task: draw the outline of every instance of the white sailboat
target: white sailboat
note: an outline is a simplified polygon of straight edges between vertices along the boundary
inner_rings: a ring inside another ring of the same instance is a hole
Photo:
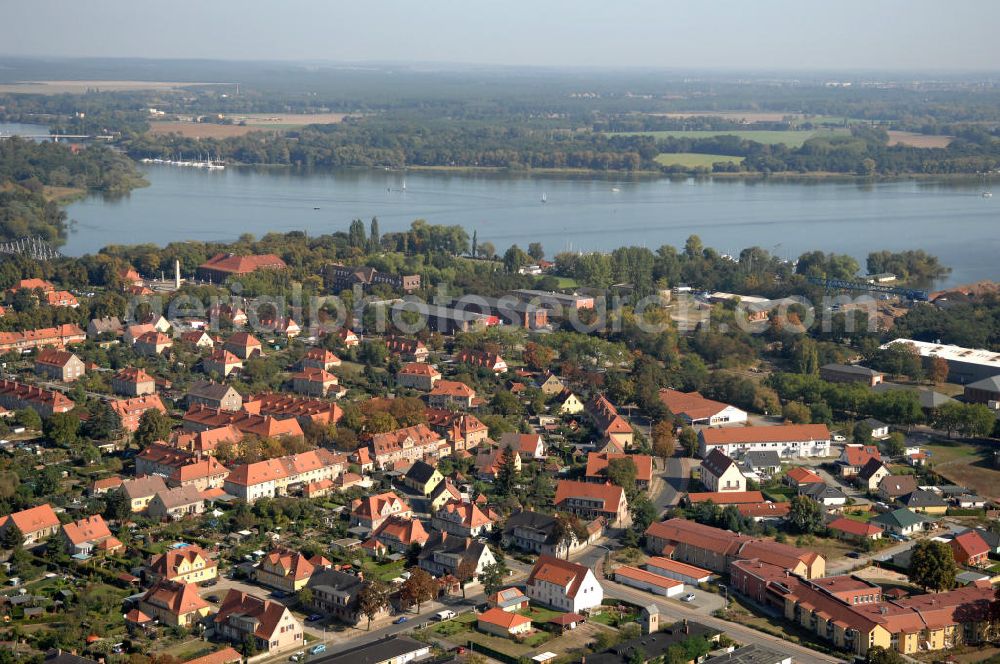
[[[543,192],[541,196],[541,203],[547,203],[547,196],[545,192]]]
[[[406,182],[404,177],[401,187],[403,191],[405,191],[407,187],[406,186]]]

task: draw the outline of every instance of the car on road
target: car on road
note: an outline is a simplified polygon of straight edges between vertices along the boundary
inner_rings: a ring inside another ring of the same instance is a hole
[[[845,555],[849,558],[855,559],[859,559],[861,556],[860,552],[854,551],[850,551]]]
[[[220,598],[217,594],[210,594],[205,597],[205,600],[210,601],[208,602],[218,603]]]
[[[280,590],[276,590],[271,593],[271,595],[276,599],[281,599],[285,598],[288,594],[285,592]]]
[[[401,616],[392,622],[394,623],[392,624],[402,624],[406,622],[407,622],[408,618],[405,616]]]
[[[307,622],[314,622],[318,621],[322,619],[322,615],[321,614],[313,613],[315,614],[310,614],[306,619]]]
[[[289,661],[296,662],[302,661],[305,657],[305,653],[302,651],[295,653],[289,657]]]
[[[686,594],[679,599],[684,602],[690,602],[694,601],[696,597],[694,593],[688,593]]]
[[[217,579],[211,579],[201,583],[202,587],[211,587],[216,586],[218,582]]]
[[[327,649],[325,644],[317,644],[309,649],[308,651],[310,655],[315,655],[320,654],[326,651]]]
[[[846,438],[847,437],[842,434],[833,434],[832,439],[835,442],[846,442]]]

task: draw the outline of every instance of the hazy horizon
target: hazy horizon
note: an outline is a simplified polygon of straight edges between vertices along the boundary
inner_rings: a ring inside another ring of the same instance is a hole
[[[948,4],[925,0],[845,1],[836,6],[769,0],[753,3],[714,3],[697,6],[680,2],[638,0],[620,5],[589,0],[470,4],[447,0],[428,0],[418,6],[401,0],[385,0],[374,6],[295,0],[279,3],[252,0],[205,3],[183,0],[166,5],[144,6],[122,0],[104,0],[75,6],[71,12],[57,0],[40,0],[5,7],[0,14],[0,53],[7,56],[309,62],[329,64],[374,63],[417,63],[428,66],[471,66],[738,71],[878,71],[979,72],[996,70],[1000,57],[1000,44],[992,30],[1000,20],[1000,4],[981,0]]]

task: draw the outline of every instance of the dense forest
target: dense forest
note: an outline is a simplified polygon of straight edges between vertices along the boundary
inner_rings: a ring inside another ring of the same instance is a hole
[[[29,236],[39,236],[51,242],[60,243],[65,233],[66,216],[62,209],[47,196],[47,187],[69,188],[84,191],[102,192],[108,195],[120,195],[145,184],[133,161],[107,146],[95,145],[77,150],[67,145],[49,142],[40,143],[16,138],[0,139],[0,241]]]

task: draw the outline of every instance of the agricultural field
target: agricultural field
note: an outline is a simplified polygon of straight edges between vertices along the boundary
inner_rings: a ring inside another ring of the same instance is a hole
[[[904,145],[919,148],[946,148],[954,139],[954,137],[943,135],[928,135],[904,131],[888,130],[889,140],[888,145]]]
[[[190,121],[158,121],[150,123],[149,134],[156,135],[178,134],[186,138],[206,139],[213,138],[224,138],[241,136],[254,131],[261,131],[265,128],[254,126],[226,125],[211,123],[198,123]]]
[[[839,132],[832,130],[818,130],[798,131],[794,130],[780,131],[758,130],[715,131],[707,130],[692,130],[688,131],[676,130],[665,130],[663,131],[635,132],[621,132],[612,135],[649,135],[661,139],[670,137],[683,138],[709,138],[728,135],[765,144],[784,144],[792,148],[800,147],[805,141],[818,136],[828,136]]]
[[[711,168],[714,163],[721,162],[734,163],[738,164],[743,162],[744,158],[727,155],[721,155],[694,153],[660,153],[654,160],[661,165],[668,166],[678,165],[689,168],[704,167]]]
[[[313,114],[249,114],[230,117],[235,124],[198,123],[191,120],[165,121],[155,121],[150,124],[150,133],[156,135],[175,133],[188,138],[224,138],[244,135],[254,131],[281,131],[293,129],[312,124],[333,124],[341,122],[347,114],[339,113],[315,113]]]

